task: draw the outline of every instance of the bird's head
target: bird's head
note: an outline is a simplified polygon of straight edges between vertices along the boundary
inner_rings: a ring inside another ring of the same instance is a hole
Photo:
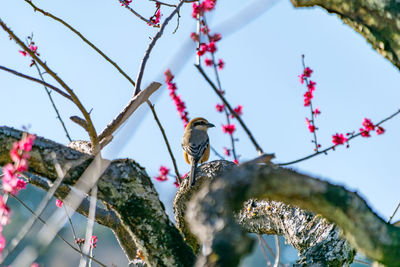
[[[199,117],[198,117],[191,120],[186,127],[186,129],[192,129],[198,130],[207,131],[208,128],[215,127],[213,124],[209,123],[206,119]]]

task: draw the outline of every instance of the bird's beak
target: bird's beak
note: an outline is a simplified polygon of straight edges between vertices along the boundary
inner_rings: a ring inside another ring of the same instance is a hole
[[[216,126],[211,123],[208,123],[207,126],[209,128],[215,127]]]

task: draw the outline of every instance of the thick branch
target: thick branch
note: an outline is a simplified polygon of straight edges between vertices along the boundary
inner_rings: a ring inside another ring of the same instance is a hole
[[[341,20],[363,36],[373,47],[378,52],[389,60],[400,70],[400,3],[397,1],[367,0],[354,0],[350,1],[346,0],[291,0],[295,7],[302,7],[319,6],[327,10],[328,12],[337,14]]]
[[[233,219],[233,212],[240,209],[244,201],[251,198],[262,199],[272,199],[294,205],[318,213],[340,227],[348,241],[361,252],[370,258],[389,266],[400,266],[400,229],[386,223],[373,212],[365,202],[357,193],[351,192],[342,187],[285,169],[267,165],[243,164],[225,175],[206,184],[188,205],[187,217],[193,233],[197,235],[204,245],[207,253],[202,260],[206,266],[212,266],[211,261],[217,259],[218,266],[229,266],[225,260],[229,254],[230,259],[236,259],[235,265],[248,250],[249,242]],[[230,246],[229,252],[223,249],[226,245]]]
[[[149,266],[192,266],[194,259],[194,255],[168,217],[155,189],[144,169],[132,160],[126,159],[114,160],[100,178],[98,182],[98,199],[102,200],[115,214],[120,220],[119,226],[124,230],[125,238],[119,240],[122,246],[127,253],[129,260],[133,260],[135,256],[133,251],[135,247],[141,250]],[[37,137],[34,144],[29,161],[29,172],[49,179],[53,181],[56,177],[52,158],[49,152],[54,152],[60,165],[64,167],[70,165],[69,171],[64,179],[65,184],[73,185],[92,160],[93,156],[85,154],[43,138]],[[10,162],[9,150],[14,142],[20,139],[22,132],[6,127],[0,127],[0,166]],[[122,233],[117,235],[122,238]]]

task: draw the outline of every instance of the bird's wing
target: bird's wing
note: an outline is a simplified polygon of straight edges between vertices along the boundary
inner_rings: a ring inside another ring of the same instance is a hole
[[[201,142],[197,144],[192,143],[188,142],[190,143],[188,145],[184,145],[182,146],[185,152],[189,155],[194,158],[195,161],[197,161],[201,158],[208,146],[209,142],[209,138],[207,137]]]

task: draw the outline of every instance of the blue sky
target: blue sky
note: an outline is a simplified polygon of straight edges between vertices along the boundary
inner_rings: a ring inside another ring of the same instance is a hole
[[[223,88],[232,106],[243,105],[243,119],[265,152],[276,153],[276,162],[287,162],[313,153],[312,137],[305,124],[305,118],[310,112],[303,105],[304,86],[300,84],[297,76],[302,72],[301,55],[306,54],[306,64],[314,70],[313,79],[318,83],[313,104],[323,112],[315,121],[319,129],[317,133],[322,147],[331,145],[331,136],[337,132],[358,131],[365,116],[376,122],[398,110],[400,76],[397,69],[381,56],[358,34],[336,17],[319,8],[294,9],[289,1],[277,1],[273,4],[255,1],[260,14],[249,14],[244,23],[239,17],[220,25],[247,5],[247,1],[218,1],[216,10],[208,19],[211,30],[220,28],[223,38],[218,45],[217,58],[223,58],[227,65],[220,73]],[[33,33],[41,57],[74,90],[88,110],[93,109],[91,114],[98,133],[129,101],[134,89],[115,69],[60,24],[32,11],[31,7],[22,0],[0,2],[0,16],[19,37],[23,38]],[[349,148],[341,147],[325,156],[321,155],[290,167],[311,175],[342,185],[361,194],[378,214],[387,219],[399,201],[398,161],[400,148],[398,117],[382,125],[386,130],[385,135],[354,139]],[[117,1],[55,1],[43,0],[34,2],[39,6],[66,20],[100,48],[134,79],[145,50],[156,30],[148,26],[119,5]],[[218,127],[209,131],[212,145],[221,152],[223,147],[229,145],[229,138],[220,130],[225,117],[215,111],[215,104],[220,102],[194,67],[194,45],[187,39],[196,26],[191,16],[191,8],[188,4],[181,12],[180,26],[176,34],[172,34],[177,20],[172,20],[163,37],[156,45],[146,68],[143,83],[144,87],[152,81],[164,82],[162,74],[168,66],[175,73],[178,92],[186,103],[191,117],[203,116]],[[42,87],[4,72],[0,72],[2,99],[0,107],[0,124],[19,128],[23,125],[31,125],[31,131],[52,140],[66,144],[67,140]],[[117,134],[114,141],[103,153],[108,158],[130,157],[145,167],[150,176],[155,176],[160,165],[172,166],[160,133],[148,109],[144,105]],[[151,98],[164,125],[182,174],[190,169],[183,160],[180,143],[184,129],[164,86]],[[19,55],[17,45],[0,32],[0,65],[37,77],[34,69],[29,67],[30,60]],[[73,115],[80,115],[79,111],[67,101],[53,92],[54,97],[73,139],[88,139],[86,133],[67,118]],[[243,161],[258,156],[242,129],[238,128],[236,135],[239,139],[237,149]],[[172,199],[175,189],[171,181],[163,183],[154,182],[170,213]],[[153,2],[140,1],[132,6],[147,18],[154,8]],[[163,7],[164,19],[172,9]],[[48,82],[56,85],[49,75],[45,75]],[[212,153],[210,160],[217,159]]]

